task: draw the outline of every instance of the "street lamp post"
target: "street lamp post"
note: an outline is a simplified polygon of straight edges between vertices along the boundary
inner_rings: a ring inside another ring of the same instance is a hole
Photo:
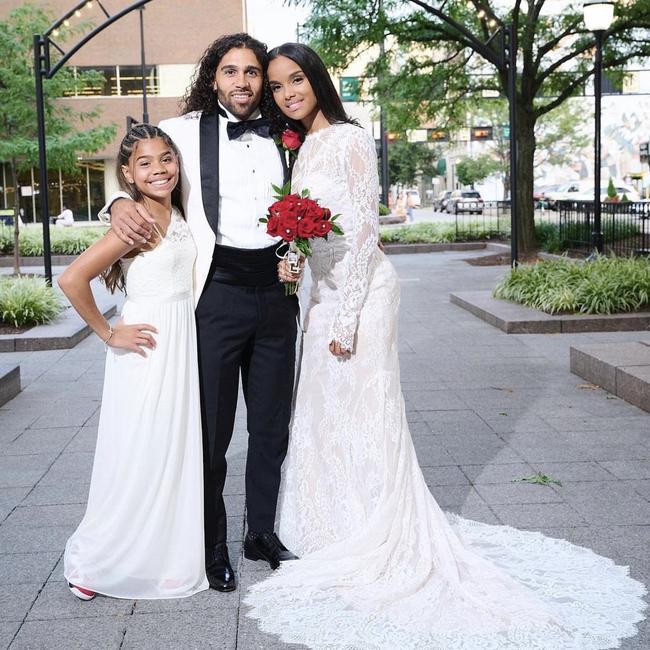
[[[43,95],[44,91],[43,80],[53,78],[66,62],[89,41],[106,28],[132,11],[143,6],[152,0],[139,0],[114,14],[109,13],[100,0],[82,0],[51,25],[45,33],[34,35],[35,91],[39,154],[39,186],[41,214],[43,229],[44,262],[46,282],[52,285],[52,274],[49,213],[48,178],[46,147],[45,112]],[[66,52],[53,40],[58,36],[61,26],[68,26],[71,17],[79,14],[84,7],[92,8],[95,1],[105,16],[105,20]],[[61,54],[55,64],[51,64],[51,47]]]
[[[381,146],[380,150],[381,154],[380,159],[381,195],[381,201],[387,208],[389,205],[389,191],[390,187],[388,151],[388,139],[386,117],[386,111],[383,100],[380,105],[380,142]],[[385,37],[382,31],[382,38],[379,44],[379,50],[380,60],[383,61],[385,54]],[[379,11],[383,21],[383,0],[379,0]]]
[[[604,245],[601,218],[601,112],[602,82],[602,48],[605,34],[612,22],[614,14],[614,3],[607,0],[589,0],[583,6],[585,24],[587,28],[594,33],[595,41],[594,82],[595,112],[594,157],[594,218],[592,236],[592,242],[595,249],[598,253],[603,253]]]

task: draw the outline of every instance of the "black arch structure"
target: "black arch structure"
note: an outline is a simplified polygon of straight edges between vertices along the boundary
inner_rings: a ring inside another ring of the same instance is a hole
[[[94,29],[67,51],[63,50],[52,38],[52,34],[77,11],[88,4],[88,0],[82,0],[52,24],[44,34],[34,34],[35,79],[38,132],[39,160],[40,203],[43,226],[44,260],[46,283],[52,285],[51,243],[50,241],[49,218],[48,175],[47,168],[45,122],[43,94],[43,80],[52,78],[71,57],[92,39],[112,24],[131,12],[141,8],[152,0],[138,0],[115,14],[110,14],[99,0],[91,0],[99,6],[105,16],[104,22]],[[50,54],[52,46],[61,56],[52,67]]]

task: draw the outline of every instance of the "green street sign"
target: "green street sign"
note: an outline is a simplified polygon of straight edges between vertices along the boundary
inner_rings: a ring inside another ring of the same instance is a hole
[[[361,84],[359,77],[340,77],[340,94],[342,102],[354,102],[359,101]]]

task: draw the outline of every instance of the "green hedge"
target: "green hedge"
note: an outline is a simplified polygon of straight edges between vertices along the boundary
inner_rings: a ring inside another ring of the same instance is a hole
[[[493,293],[495,297],[520,303],[551,314],[560,313],[609,314],[640,310],[650,306],[650,262],[647,258],[597,257],[593,261],[581,263],[564,260],[543,261],[533,265],[523,265],[509,272],[505,279],[498,284]]]
[[[470,222],[460,225],[457,232],[454,222],[430,222],[392,228],[382,229],[380,234],[382,242],[407,244],[416,243],[445,243],[457,241],[473,241],[494,238],[494,229],[488,220],[484,222]]]
[[[81,253],[106,233],[106,227],[54,227],[50,228],[51,250],[52,254],[65,255],[75,255]],[[43,255],[43,234],[41,225],[30,225],[22,228],[20,232],[20,255],[28,257],[37,257]],[[0,226],[0,254],[8,255],[13,254],[13,227]]]
[[[47,286],[43,279],[31,277],[0,277],[0,322],[18,327],[42,324],[52,321],[63,309],[63,301],[60,293],[52,287]]]

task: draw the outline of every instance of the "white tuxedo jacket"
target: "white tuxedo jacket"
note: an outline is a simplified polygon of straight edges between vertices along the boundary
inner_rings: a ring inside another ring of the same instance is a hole
[[[219,220],[219,118],[217,114],[196,111],[185,115],[160,121],[159,127],[171,137],[178,148],[182,159],[181,174],[183,209],[197,248],[197,255],[194,267],[193,282],[194,300],[197,305],[210,272]],[[129,198],[126,193],[120,192],[111,197],[108,204],[100,212],[100,219],[107,220],[111,202],[121,197]],[[278,149],[284,173],[285,181],[290,177],[286,159],[282,150]]]

